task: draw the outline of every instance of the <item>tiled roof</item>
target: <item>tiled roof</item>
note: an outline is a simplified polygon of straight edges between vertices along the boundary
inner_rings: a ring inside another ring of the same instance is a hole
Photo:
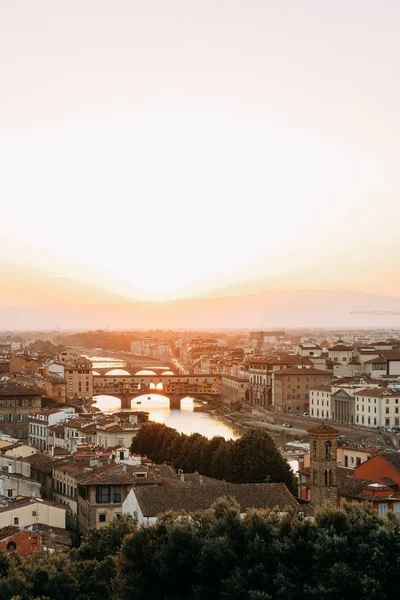
[[[348,477],[343,480],[338,488],[338,495],[373,502],[385,502],[388,498],[395,499],[400,499],[399,494],[394,493],[390,487],[386,486],[381,487],[379,491],[386,491],[386,495],[376,495],[363,493],[363,490],[369,486],[377,483],[375,481],[358,479],[352,477]]]
[[[313,376],[317,375],[332,376],[332,372],[330,371],[317,369],[312,367],[308,368],[298,368],[294,367],[292,368],[282,369],[274,372],[275,377],[279,376],[292,375]]]
[[[385,358],[387,360],[400,360],[400,350],[379,350],[379,354]]]
[[[400,452],[390,451],[384,451],[380,453],[380,455],[392,468],[396,470],[396,472],[400,474]]]
[[[22,461],[30,464],[32,468],[43,473],[51,474],[53,466],[57,464],[60,459],[49,456],[51,455],[38,453],[24,458],[23,457]]]
[[[0,385],[0,397],[17,396],[43,396],[43,390],[38,388],[24,386],[22,385],[8,383],[4,385]]]
[[[254,358],[249,361],[250,365],[259,364],[272,365],[270,366],[283,365],[283,366],[290,365],[312,365],[312,362],[308,358],[295,355],[287,355],[289,356],[275,357],[266,357]]]
[[[365,362],[365,364],[386,364],[387,360],[380,355],[379,355],[375,358],[373,358]]]
[[[374,397],[378,398],[383,397],[400,397],[400,390],[393,390],[386,388],[381,387],[379,388],[366,388],[360,389],[355,392],[355,395],[359,396]]]
[[[0,506],[0,513],[28,506],[31,504],[42,504],[47,506],[51,506],[57,508],[70,511],[70,506],[53,502],[39,498],[25,497],[20,497],[6,506]]]
[[[161,482],[160,477],[154,472],[149,470],[145,467],[141,466],[122,465],[113,463],[85,469],[85,472],[76,476],[76,480],[82,485],[99,485],[126,484],[130,485],[145,484],[156,484]],[[136,474],[146,472],[147,477],[138,477]]]
[[[330,385],[326,385],[318,384],[314,386],[312,386],[310,387],[310,391],[318,391],[329,392],[331,391],[331,387]]]
[[[347,346],[343,344],[338,344],[328,348],[328,351],[352,351],[354,348],[354,346]]]
[[[7,526],[0,529],[0,541],[3,541],[10,537],[11,537],[20,532],[20,528],[15,526]]]
[[[229,497],[237,501],[243,512],[251,508],[273,508],[277,507],[281,510],[291,506],[301,511],[299,504],[289,491],[285,484],[281,483],[265,484],[224,484],[220,486],[198,486],[194,488],[182,487],[149,487],[145,486],[134,490],[139,506],[144,517],[152,517],[171,510],[191,512],[209,509],[218,498]]]
[[[336,429],[328,425],[327,426],[324,422],[322,423],[316,427],[306,430],[311,434],[326,434],[339,435],[340,431]]]

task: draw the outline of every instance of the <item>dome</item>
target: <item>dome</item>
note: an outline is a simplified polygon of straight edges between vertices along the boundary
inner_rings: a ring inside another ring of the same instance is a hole
[[[148,375],[155,375],[157,374],[153,371],[144,369],[140,371],[139,370],[136,374],[135,372],[135,376]]]
[[[112,369],[106,373],[107,376],[118,375],[125,375],[129,376],[130,374],[129,372],[123,369]]]
[[[173,372],[169,370],[166,371],[162,373],[163,377],[165,375],[174,375],[174,372]]]

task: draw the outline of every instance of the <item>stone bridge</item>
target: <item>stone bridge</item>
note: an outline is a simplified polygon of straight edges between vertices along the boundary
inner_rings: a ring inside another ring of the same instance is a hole
[[[171,408],[179,408],[181,399],[190,396],[196,398],[201,398],[207,396],[219,396],[221,392],[221,377],[215,374],[175,375],[99,375],[93,374],[93,395],[110,395],[121,399],[121,408],[131,408],[131,401],[139,396],[156,393],[168,397],[170,401]]]

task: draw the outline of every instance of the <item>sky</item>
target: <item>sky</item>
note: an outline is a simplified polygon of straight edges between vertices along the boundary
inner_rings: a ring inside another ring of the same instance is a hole
[[[400,124],[400,3],[396,0],[347,0],[341,3],[324,0],[107,0],[3,0],[0,4],[0,285],[8,303],[22,302],[25,277],[38,282],[29,301],[51,299],[55,287],[85,289],[120,298],[165,300],[220,294],[244,294],[263,289],[354,289],[400,296],[399,258]]]

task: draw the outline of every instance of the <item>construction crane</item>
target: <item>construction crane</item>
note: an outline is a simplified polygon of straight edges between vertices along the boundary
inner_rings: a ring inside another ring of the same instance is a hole
[[[372,311],[351,311],[350,314],[377,315],[400,315],[400,311],[382,311],[374,310]]]

